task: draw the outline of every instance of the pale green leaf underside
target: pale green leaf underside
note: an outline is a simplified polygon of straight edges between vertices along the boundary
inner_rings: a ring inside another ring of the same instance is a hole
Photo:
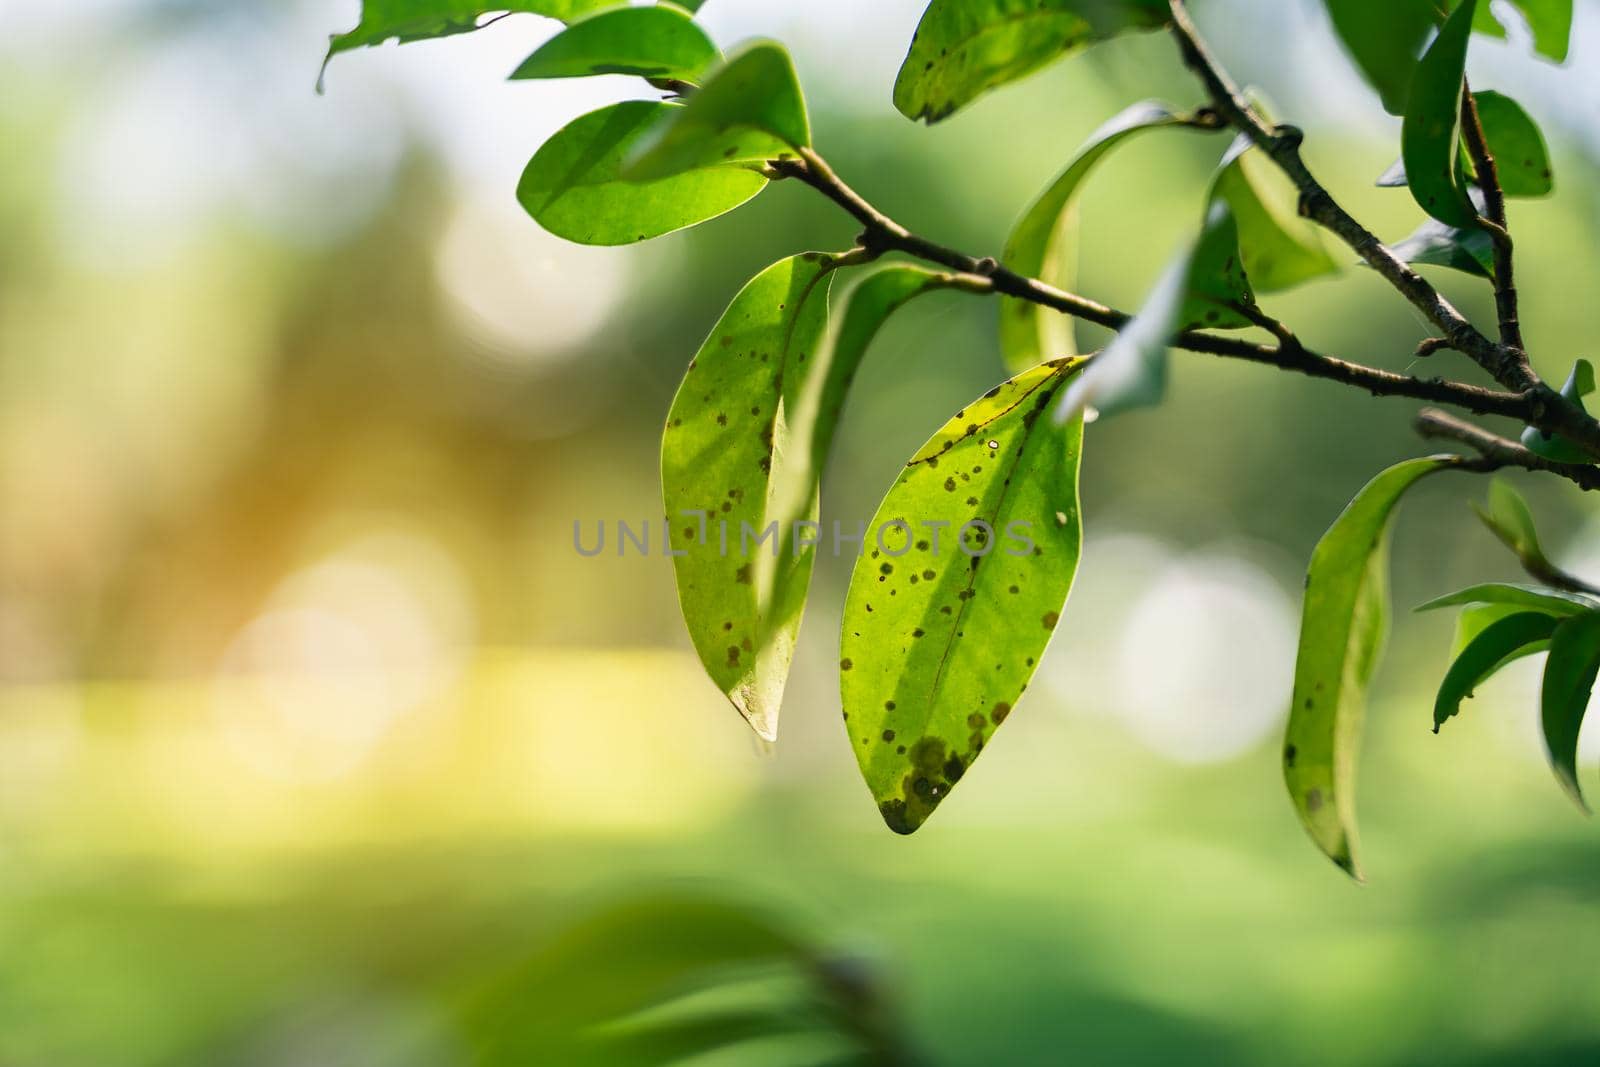
[[[1060,391],[1081,369],[1082,361],[1055,361],[1029,370],[990,391],[957,414],[907,463],[869,525],[868,544],[852,575],[842,624],[841,681],[846,728],[862,772],[888,826],[903,834],[916,830],[950,792],[1019,700],[1057,623],[1076,571],[1081,539],[1077,487],[1082,421],[1059,427],[1047,416]],[[968,523],[985,521],[994,534]]]
[[[1368,688],[1388,627],[1387,533],[1399,498],[1421,477],[1456,463],[1454,457],[1432,457],[1402,462],[1381,473],[1358,493],[1317,545],[1308,569],[1292,700],[1283,754],[1285,781],[1299,817],[1316,845],[1344,870],[1359,879],[1355,809],[1355,769]]]
[[[663,102],[631,101],[612,105],[578,118],[553,136],[537,152],[525,170],[516,192],[520,203],[546,230],[574,242],[592,245],[620,245],[658,236],[710,219],[744,203],[762,190],[767,180],[759,173],[738,166],[721,166],[689,171],[648,182],[623,181],[620,166],[637,143],[680,106]]]
[[[511,75],[513,79],[565,78],[607,74],[621,74],[695,82],[719,58],[716,47],[689,15],[672,6],[626,7],[604,11],[574,23],[540,47]]]
[[[1392,246],[1391,251],[1404,262],[1415,265],[1429,265],[1446,267],[1484,278],[1493,278],[1494,252],[1492,240],[1487,232],[1479,227],[1460,228],[1451,226],[1430,218],[1425,220],[1410,236]]]
[[[1467,0],[1450,15],[1416,67],[1402,127],[1402,154],[1408,185],[1415,200],[1430,216],[1452,227],[1475,227],[1479,216],[1463,185],[1457,161],[1460,148],[1460,110],[1466,56],[1473,16],[1478,0]]]
[[[932,123],[941,120],[985,92],[1022,77],[1063,56],[1118,33],[1159,27],[1168,20],[1166,0],[932,0],[922,17],[894,87],[894,106],[907,117]]]
[[[1586,613],[1562,621],[1552,636],[1541,688],[1541,722],[1548,755],[1559,782],[1577,805],[1585,812],[1589,810],[1578,781],[1576,765],[1580,732],[1600,664],[1600,613]]]
[[[1084,182],[1108,152],[1138,132],[1181,124],[1182,117],[1159,102],[1147,101],[1130,106],[1091,134],[1072,160],[1015,224],[1005,247],[1003,263],[1017,273],[1069,291],[1075,287],[1078,227],[1077,196]],[[1000,305],[1000,344],[1007,369],[1014,374],[1052,358],[1078,354],[1072,318],[1032,302],[1003,296]]]
[[[675,113],[639,145],[624,171],[632,179],[647,180],[724,163],[754,163],[795,156],[797,149],[811,145],[806,107],[790,57],[780,45],[772,42],[754,42],[728,58],[727,62],[709,73],[700,89]]]
[[[618,4],[619,0],[507,0],[487,4],[472,0],[363,0],[360,22],[352,31],[332,36],[323,65],[324,70],[333,57],[341,53],[394,40],[404,43],[465,33],[474,30],[486,15],[508,12],[532,13],[569,22]]]
[[[1227,154],[1213,184],[1213,196],[1220,196],[1227,202],[1237,226],[1239,251],[1248,281],[1256,292],[1280,291],[1339,270],[1316,225],[1298,214],[1296,191],[1278,169],[1242,134]]]
[[[1521,443],[1530,450],[1549,459],[1569,463],[1591,464],[1595,459],[1578,445],[1558,435],[1552,435],[1532,426],[1527,426],[1521,436]],[[1589,360],[1580,357],[1575,362],[1561,391],[1562,396],[1586,412],[1585,398],[1595,391],[1595,372]]]

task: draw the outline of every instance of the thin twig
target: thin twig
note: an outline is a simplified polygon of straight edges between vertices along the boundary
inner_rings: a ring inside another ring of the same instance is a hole
[[[1505,198],[1496,161],[1488,144],[1475,98],[1467,85],[1463,91],[1461,108],[1463,142],[1472,161],[1484,199],[1486,226],[1494,245],[1494,287],[1501,340],[1505,346],[1519,350],[1525,349],[1519,320],[1518,299],[1514,276],[1514,248],[1508,225]]]
[[[1547,459],[1514,442],[1437,409],[1427,408],[1418,413],[1413,425],[1423,437],[1451,440],[1471,448],[1489,465],[1485,469],[1511,466],[1558,475],[1586,490],[1600,490],[1600,468],[1586,465],[1563,463]]]

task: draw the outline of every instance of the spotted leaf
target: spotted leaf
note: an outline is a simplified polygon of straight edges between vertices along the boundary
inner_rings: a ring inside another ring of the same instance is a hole
[[[960,411],[911,458],[877,511],[851,578],[842,625],[841,684],[846,726],[862,772],[888,826],[899,833],[913,833],[946,797],[1020,699],[1057,622],[1076,572],[1081,540],[1077,485],[1082,431],[1080,419],[1059,427],[1047,416],[1063,387],[1083,368],[1082,360],[1060,360],[1038,366],[998,386]]]

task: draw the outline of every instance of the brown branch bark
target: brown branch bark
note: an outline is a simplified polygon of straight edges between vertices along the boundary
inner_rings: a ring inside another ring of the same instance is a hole
[[[1416,417],[1414,426],[1423,437],[1448,440],[1464,445],[1476,452],[1484,462],[1482,469],[1488,470],[1511,466],[1558,475],[1586,490],[1600,490],[1600,468],[1552,461],[1531,451],[1519,444],[1437,409],[1423,409]]]
[[[1486,226],[1494,245],[1494,290],[1502,345],[1522,351],[1525,347],[1521,330],[1514,274],[1514,250],[1507,217],[1505,198],[1499,176],[1497,163],[1489,147],[1475,99],[1467,86],[1462,97],[1462,137],[1469,157],[1472,161],[1484,199]]]

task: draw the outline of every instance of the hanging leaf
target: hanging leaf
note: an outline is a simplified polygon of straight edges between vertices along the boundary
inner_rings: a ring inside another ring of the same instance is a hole
[[[1440,686],[1434,708],[1434,732],[1438,732],[1443,723],[1457,714],[1463,700],[1471,696],[1476,687],[1512,661],[1546,650],[1560,618],[1540,612],[1519,612],[1499,619],[1486,626],[1456,657]]]
[[[1508,0],[1509,5],[1517,10],[1527,22],[1536,51],[1559,63],[1564,62],[1568,56],[1573,15],[1573,0]],[[1474,18],[1474,30],[1496,37],[1505,37],[1505,30],[1494,12],[1492,4],[1482,2]]]
[[[1535,453],[1558,462],[1589,464],[1594,462],[1594,457],[1577,445],[1558,435],[1549,434],[1535,427],[1527,426],[1521,436],[1522,444]],[[1561,391],[1562,396],[1577,405],[1580,410],[1587,410],[1583,399],[1595,391],[1596,384],[1593,366],[1587,359],[1580,358],[1575,363]]]
[[[673,79],[694,83],[718,58],[717,48],[687,13],[671,6],[623,7],[601,12],[574,23],[541,46],[511,75],[512,79],[565,78],[607,74],[635,75],[647,78]]]
[[[1355,812],[1355,770],[1368,688],[1388,629],[1388,528],[1399,500],[1420,478],[1459,462],[1455,457],[1438,456],[1401,462],[1378,475],[1360,491],[1317,545],[1308,570],[1293,693],[1283,757],[1285,780],[1300,819],[1318,848],[1359,881]]]
[[[518,202],[548,231],[579,244],[618,245],[648,239],[714,218],[746,202],[763,189],[767,180],[759,173],[739,166],[720,166],[691,170],[648,182],[625,181],[620,169],[628,154],[662,121],[683,108],[679,105],[649,101],[627,101],[589,113],[563,128],[542,146],[525,169],[517,190]]]
[[[925,10],[895,83],[894,104],[906,117],[934,124],[989,90],[1018,79],[1095,42],[1126,32],[1160,28],[1170,19],[1167,0],[933,0]]]
[[[336,55],[358,48],[379,45],[391,40],[404,43],[465,33],[475,30],[484,17],[494,13],[521,12],[536,14],[569,22],[620,3],[625,0],[504,0],[498,3],[483,4],[472,0],[363,0],[361,20],[355,29],[332,37],[323,64],[323,72]],[[323,86],[319,75],[318,90]]]
[[[810,146],[810,129],[804,100],[789,54],[775,42],[755,42],[730,57],[725,64],[710,73],[702,86],[684,105],[639,144],[623,171],[630,180],[650,180],[718,164],[763,162],[767,160],[794,157],[798,148]]]
[[[1157,404],[1164,398],[1167,378],[1168,347],[1172,338],[1187,323],[1221,327],[1249,323],[1233,307],[1254,302],[1238,263],[1236,227],[1225,202],[1212,203],[1205,227],[1193,246],[1174,257],[1138,312],[1065,392],[1055,417],[1061,422],[1092,406],[1104,415]]]
[[[1081,419],[1061,428],[1042,416],[1084,365],[1077,359],[1042,364],[1002,384],[961,410],[912,457],[877,511],[851,579],[842,625],[841,680],[846,727],[862,771],[888,827],[902,834],[915,831],[943,801],[1018,702],[1057,623],[1075,573],[1082,539],[1077,490],[1082,430]]]
[[[1548,195],[1553,189],[1553,174],[1547,146],[1538,126],[1517,101],[1495,91],[1481,91],[1473,94],[1488,148],[1496,163],[1496,171],[1505,196],[1536,198]]]
[[[1339,270],[1324,242],[1318,227],[1298,214],[1298,195],[1282,174],[1245,136],[1240,134],[1227,153],[1213,182],[1212,195],[1222,197],[1228,204],[1238,229],[1238,246],[1245,275],[1257,292],[1279,291]]]
[[[1477,226],[1478,214],[1459,176],[1460,115],[1466,57],[1472,19],[1479,0],[1465,0],[1451,14],[1417,66],[1402,125],[1402,157],[1413,198],[1432,217],[1448,225],[1465,228]]]
[[[1600,613],[1587,613],[1562,621],[1552,636],[1541,689],[1541,714],[1544,739],[1552,766],[1563,787],[1583,811],[1589,810],[1578,783],[1576,767],[1579,736],[1600,663]]]
[[[1540,544],[1531,511],[1523,497],[1504,479],[1497,476],[1490,481],[1487,508],[1476,509],[1481,521],[1528,567],[1549,569],[1551,565]]]
[[[662,441],[663,492],[681,604],[692,641],[709,674],[763,739],[775,738],[780,703],[814,558],[814,539],[808,544],[799,525],[816,522],[818,475],[812,452],[818,429],[819,398],[830,373],[824,339],[828,318],[828,293],[839,257],[809,253],[779,261],[754,278],[736,297],[692,362],[673,402]]]
[[[1438,20],[1435,0],[1323,0],[1338,36],[1363,76],[1377,91],[1386,110],[1396,116],[1404,113],[1419,54]]]
[[[1078,234],[1077,195],[1087,177],[1111,150],[1138,132],[1183,124],[1186,119],[1159,102],[1147,101],[1130,106],[1091,134],[1066,168],[1023,214],[1008,237],[1002,262],[1017,273],[1066,290],[1075,287]],[[1078,354],[1072,318],[1034,303],[1011,297],[1002,297],[1000,307],[1000,344],[1007,369],[1014,374],[1052,358]]]

